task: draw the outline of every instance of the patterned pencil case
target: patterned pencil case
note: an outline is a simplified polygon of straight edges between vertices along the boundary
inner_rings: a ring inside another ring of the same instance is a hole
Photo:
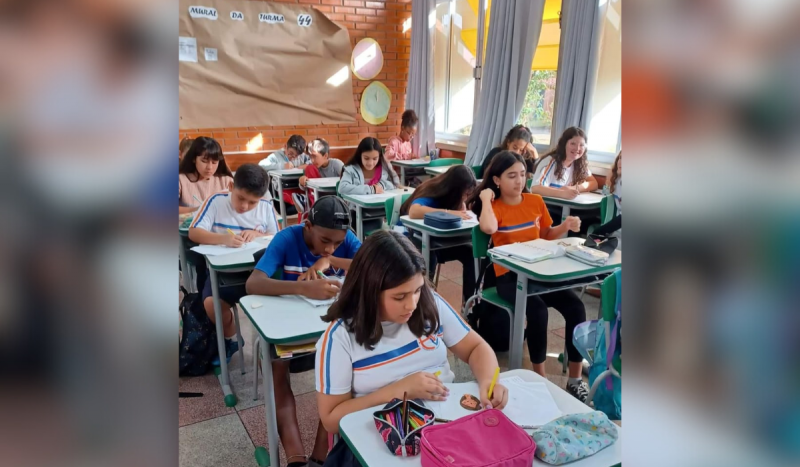
[[[409,418],[404,428],[402,415],[403,399],[394,399],[383,408],[373,413],[375,425],[389,451],[396,456],[406,457],[419,455],[421,451],[420,442],[420,433],[423,428],[434,423],[434,412],[427,408],[420,399],[407,399],[407,406]]]

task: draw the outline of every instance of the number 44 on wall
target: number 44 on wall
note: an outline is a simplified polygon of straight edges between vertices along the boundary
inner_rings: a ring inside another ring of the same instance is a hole
[[[297,24],[302,27],[310,27],[312,23],[312,18],[310,14],[300,14],[297,19]]]

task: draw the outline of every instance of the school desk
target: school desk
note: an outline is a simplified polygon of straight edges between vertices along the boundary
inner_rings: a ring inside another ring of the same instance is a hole
[[[325,195],[336,195],[336,185],[340,178],[338,177],[327,177],[325,178],[307,179],[307,188],[313,192],[314,199],[317,200],[320,198],[320,194]]]
[[[430,271],[431,263],[431,252],[452,247],[472,244],[471,232],[474,226],[478,225],[478,221],[473,221],[463,220],[461,228],[453,229],[439,229],[425,224],[423,219],[412,219],[406,215],[400,217],[400,220],[407,229],[411,231],[420,233],[422,241],[422,254],[425,260],[427,270]]]
[[[378,406],[349,414],[342,418],[339,424],[340,434],[364,467],[416,467],[421,465],[420,456],[416,456],[403,458],[392,455],[386,447],[376,429],[372,414],[383,406]],[[591,408],[582,403],[564,390],[532,371],[519,369],[501,373],[501,378],[516,376],[528,382],[542,382],[546,384],[558,407],[564,414],[591,412]],[[570,463],[568,467],[608,467],[615,466],[621,463],[622,451],[622,427],[618,428],[619,437],[615,443],[594,455],[581,460]],[[544,467],[550,465],[535,459],[533,466]],[[534,430],[526,430],[530,434]]]
[[[286,208],[283,193],[283,181],[297,181],[304,173],[304,169],[286,169],[284,170],[273,170],[268,173],[271,178],[277,182],[278,197],[280,206],[280,213],[281,219],[286,219]]]
[[[517,274],[517,289],[514,310],[514,321],[511,347],[510,348],[509,365],[510,369],[517,369],[521,367],[523,350],[524,326],[526,311],[527,297],[594,284],[601,283],[603,278],[597,278],[598,274],[608,273],[617,268],[621,268],[621,251],[615,250],[610,256],[606,264],[601,266],[593,266],[565,256],[554,258],[532,263],[528,263],[506,257],[489,254],[492,262],[508,269]],[[575,237],[558,239],[556,242],[571,245],[583,244],[585,240]],[[528,293],[528,280],[537,282],[541,288],[532,293]],[[568,285],[563,285],[563,281],[573,281],[577,281]]]
[[[440,175],[444,173],[448,170],[454,166],[452,165],[450,166],[428,167],[425,168],[425,173],[433,177]]]
[[[573,209],[580,210],[595,209],[600,207],[603,199],[603,195],[592,192],[583,192],[574,199],[570,200],[566,199],[546,196],[542,196],[543,199],[548,206],[560,206],[562,209],[562,223],[570,214],[570,210]]]
[[[229,254],[209,256],[205,256],[209,271],[209,278],[211,286],[216,326],[217,343],[220,360],[220,367],[219,379],[223,390],[225,406],[232,407],[236,405],[237,399],[231,387],[225,350],[222,311],[219,296],[220,280],[224,279],[234,273],[241,273],[252,271],[256,263],[253,254],[261,250],[238,251]],[[234,312],[239,350],[240,361],[243,375],[245,371],[245,367],[243,347],[244,343],[240,331],[238,313]],[[242,279],[234,275],[235,280],[222,285],[229,286],[243,284]],[[255,240],[263,244],[265,249],[272,237],[263,237]]]
[[[260,345],[262,376],[265,398],[265,409],[268,443],[268,452],[272,459],[269,465],[278,465],[278,448],[279,442],[273,381],[272,361],[275,357],[275,344],[294,345],[317,341],[328,325],[319,318],[328,312],[325,306],[316,307],[298,297],[281,297],[249,295],[240,299],[240,305],[257,330],[264,345]],[[257,448],[256,452],[263,451],[263,448]]]
[[[426,167],[430,164],[430,160],[422,159],[412,159],[410,160],[395,160],[391,161],[391,164],[400,168],[400,182],[403,186],[407,185],[406,180],[406,168],[422,168]]]
[[[380,194],[360,195],[352,195],[340,194],[341,198],[350,203],[356,208],[356,234],[359,240],[363,242],[364,238],[363,225],[363,209],[369,209],[384,208],[386,200],[397,195],[413,193],[414,188],[405,188],[386,191]]]

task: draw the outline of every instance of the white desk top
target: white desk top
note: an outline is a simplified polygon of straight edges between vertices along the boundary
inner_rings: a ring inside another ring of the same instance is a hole
[[[456,165],[452,165],[450,166],[428,167],[425,168],[426,173],[433,175],[437,175],[445,173],[446,171],[455,166]]]
[[[423,167],[429,165],[430,160],[422,159],[412,159],[410,160],[391,160],[391,164],[402,166],[419,167]]]
[[[342,194],[341,197],[346,200],[363,207],[376,207],[383,206],[386,200],[398,195],[407,194],[412,194],[414,190],[413,188],[408,188],[404,189],[396,189],[387,191],[381,194],[359,195],[352,195]]]
[[[298,177],[304,175],[304,170],[296,168],[295,169],[291,169],[273,170],[269,171],[269,175],[280,178],[284,177],[285,178]]]
[[[420,456],[405,458],[393,456],[385,446],[375,428],[372,414],[379,406],[352,413],[344,417],[340,422],[340,432],[364,466],[392,467],[421,466]],[[526,381],[537,382],[545,382],[559,409],[565,414],[590,412],[591,408],[582,403],[548,380],[529,370],[514,370],[502,373],[502,376],[518,376]],[[622,430],[619,426],[618,431],[620,436],[615,444],[592,456],[569,464],[570,467],[609,467],[621,462],[622,448]],[[535,459],[533,466],[547,466],[547,464]]]
[[[240,303],[245,313],[264,339],[272,344],[299,343],[316,341],[329,325],[319,318],[327,313],[327,307],[316,307],[298,297],[282,297],[250,295],[241,298]]]
[[[543,196],[544,201],[549,204],[560,205],[567,205],[573,207],[584,207],[588,208],[595,207],[599,207],[603,199],[604,195],[591,192],[585,192],[580,194],[574,199],[571,200],[553,197]]]
[[[337,177],[328,177],[324,178],[308,179],[306,184],[310,187],[321,188],[335,188],[337,183],[341,179]]]
[[[492,262],[519,273],[521,272],[537,281],[546,282],[551,282],[582,278],[613,270],[621,266],[621,250],[615,250],[610,256],[606,264],[602,266],[592,266],[565,256],[554,258],[532,263],[528,263],[505,257],[491,256]],[[563,242],[573,245],[583,244],[584,239],[572,237],[555,240],[559,243]]]
[[[424,219],[412,219],[407,215],[400,217],[400,221],[408,228],[412,230],[424,231],[432,235],[432,237],[455,236],[469,235],[474,227],[478,225],[478,221],[473,221],[463,220],[461,228],[455,229],[440,229],[426,225],[424,223]]]

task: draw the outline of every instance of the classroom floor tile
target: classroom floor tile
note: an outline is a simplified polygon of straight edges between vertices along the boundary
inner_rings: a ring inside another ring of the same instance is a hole
[[[203,397],[183,398],[179,398],[179,426],[184,426],[234,413],[235,409],[226,407],[223,400],[223,393],[217,378],[212,374],[199,377],[183,377],[179,379],[179,391],[203,393]]]
[[[458,261],[449,261],[441,265],[440,276],[449,279],[461,278],[463,269],[461,263]]]
[[[310,454],[314,443],[319,420],[315,393],[310,393],[296,396],[298,422],[300,427],[301,437],[306,454]],[[266,430],[266,424],[264,406],[260,406],[248,409],[239,412],[239,416],[255,446],[262,446],[266,447],[267,443]],[[286,460],[282,445],[280,447],[280,465],[286,465]]]
[[[462,287],[448,279],[440,278],[437,291],[455,310],[460,310],[462,306]]]
[[[238,414],[234,413],[206,421],[179,428],[179,467],[239,467],[247,465],[255,465],[254,454],[254,446]]]

